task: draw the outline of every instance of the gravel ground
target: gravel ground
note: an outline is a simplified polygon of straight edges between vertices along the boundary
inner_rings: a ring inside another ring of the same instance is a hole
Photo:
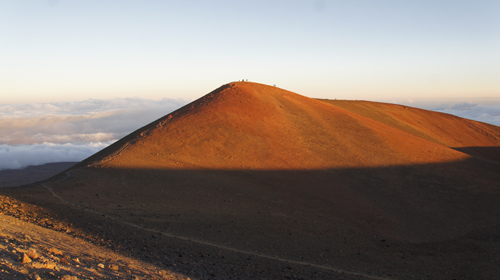
[[[190,279],[186,276],[166,270],[159,267],[118,254],[108,249],[93,245],[78,238],[59,232],[43,228],[6,215],[0,214],[0,279],[7,279],[131,279]]]
[[[61,220],[55,215],[39,207],[22,202],[9,197],[0,195],[0,217],[2,226],[0,233],[0,275],[6,279],[222,279],[386,279],[368,275],[364,277],[301,264],[287,262],[282,260],[266,258],[195,243],[125,226],[109,219],[94,217],[90,214],[82,215],[82,222],[103,229],[101,236],[93,235]],[[23,256],[34,252],[39,256],[23,264]]]

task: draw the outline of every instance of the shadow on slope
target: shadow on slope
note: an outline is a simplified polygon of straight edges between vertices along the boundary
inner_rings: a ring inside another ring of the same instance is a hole
[[[283,262],[255,255],[257,254],[383,276],[393,275],[402,278],[416,275],[420,278],[429,276],[466,278],[470,277],[499,275],[500,271],[496,265],[500,249],[500,169],[498,164],[472,158],[464,161],[421,165],[315,170],[195,170],[86,168],[72,171],[73,175],[64,181],[48,183],[59,196],[79,207],[62,204],[41,188],[6,191],[18,199],[39,205],[55,213],[70,223],[147,261],[158,262],[167,267],[175,267],[182,273],[196,278],[210,270],[214,274],[230,273],[228,278],[245,275],[250,264],[252,273],[265,277],[281,275]],[[314,273],[325,273],[325,278],[332,277],[329,272],[317,267],[299,267],[289,264],[304,278],[317,278]],[[187,238],[191,241],[159,235],[158,231]],[[227,246],[250,254],[227,250]],[[149,231],[130,226],[132,224],[154,231]],[[95,212],[81,211],[86,208]]]
[[[495,162],[500,164],[500,147],[496,146],[492,147],[454,147],[453,149],[476,157],[481,158]]]

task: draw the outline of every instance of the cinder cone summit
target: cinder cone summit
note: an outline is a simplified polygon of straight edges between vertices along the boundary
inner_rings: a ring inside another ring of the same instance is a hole
[[[218,169],[233,170],[265,170],[269,169],[294,170],[336,168],[353,168],[432,163],[454,161],[468,158],[464,154],[382,123],[327,103],[274,87],[248,82],[238,82],[222,86],[205,96],[161,119],[156,121],[128,136],[104,151],[87,163],[91,165],[121,168]]]

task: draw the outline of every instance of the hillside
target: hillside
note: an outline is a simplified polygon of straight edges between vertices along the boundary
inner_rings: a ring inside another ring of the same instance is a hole
[[[378,103],[317,100],[274,87],[248,82],[238,82],[224,85],[199,99],[134,132],[52,180],[38,187],[8,191],[10,196],[45,208],[86,231],[109,238],[118,244],[130,239],[130,232],[162,234],[162,241],[133,237],[134,242],[143,242],[145,250],[158,256],[177,249],[179,240],[197,248],[190,251],[188,261],[216,271],[218,262],[227,263],[228,259],[214,258],[213,249],[237,259],[232,279],[246,274],[244,256],[259,260],[254,268],[255,278],[284,275],[280,268],[262,265],[267,262],[287,263],[300,272],[291,273],[299,278],[331,278],[340,274],[347,277],[390,278],[472,278],[477,275],[487,277],[500,274],[497,264],[500,256],[500,166],[495,153],[500,145],[500,128],[443,114],[396,105]],[[177,260],[168,259],[162,263],[170,268]],[[107,222],[121,227],[93,227]],[[195,272],[178,271],[189,276],[198,277]],[[313,277],[311,271],[325,273],[320,277]],[[205,250],[212,252],[208,258]]]
[[[244,82],[226,85],[175,112],[168,116],[144,128],[125,138],[129,146],[118,156],[106,162],[102,166],[122,168],[127,167],[170,168],[195,169],[199,168],[256,170],[267,169],[310,169],[387,166],[405,164],[418,164],[466,159],[465,155],[379,122],[325,103],[277,88],[253,83]],[[102,158],[111,154],[113,147],[100,153]],[[116,146],[125,144],[121,140]]]
[[[488,124],[462,118],[452,115],[399,105],[375,102],[365,101],[333,100],[320,100],[327,103],[392,127],[424,139],[461,151],[470,155],[493,161],[500,163],[500,127]]]

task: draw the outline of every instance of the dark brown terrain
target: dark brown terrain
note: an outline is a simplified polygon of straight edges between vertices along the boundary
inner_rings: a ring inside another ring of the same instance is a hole
[[[44,210],[9,213],[36,222],[48,216],[63,230],[70,228],[76,235],[196,279],[301,279],[495,279],[500,272],[500,128],[444,114],[397,105],[359,101],[316,100],[274,87],[248,82],[226,84],[188,105],[138,130],[51,180],[27,187],[1,191],[6,198]]]
[[[7,187],[12,187],[30,184],[47,179],[71,167],[77,163],[75,162],[58,162],[56,163],[49,163],[41,165],[29,166],[23,169],[12,169],[0,170],[0,188]]]

